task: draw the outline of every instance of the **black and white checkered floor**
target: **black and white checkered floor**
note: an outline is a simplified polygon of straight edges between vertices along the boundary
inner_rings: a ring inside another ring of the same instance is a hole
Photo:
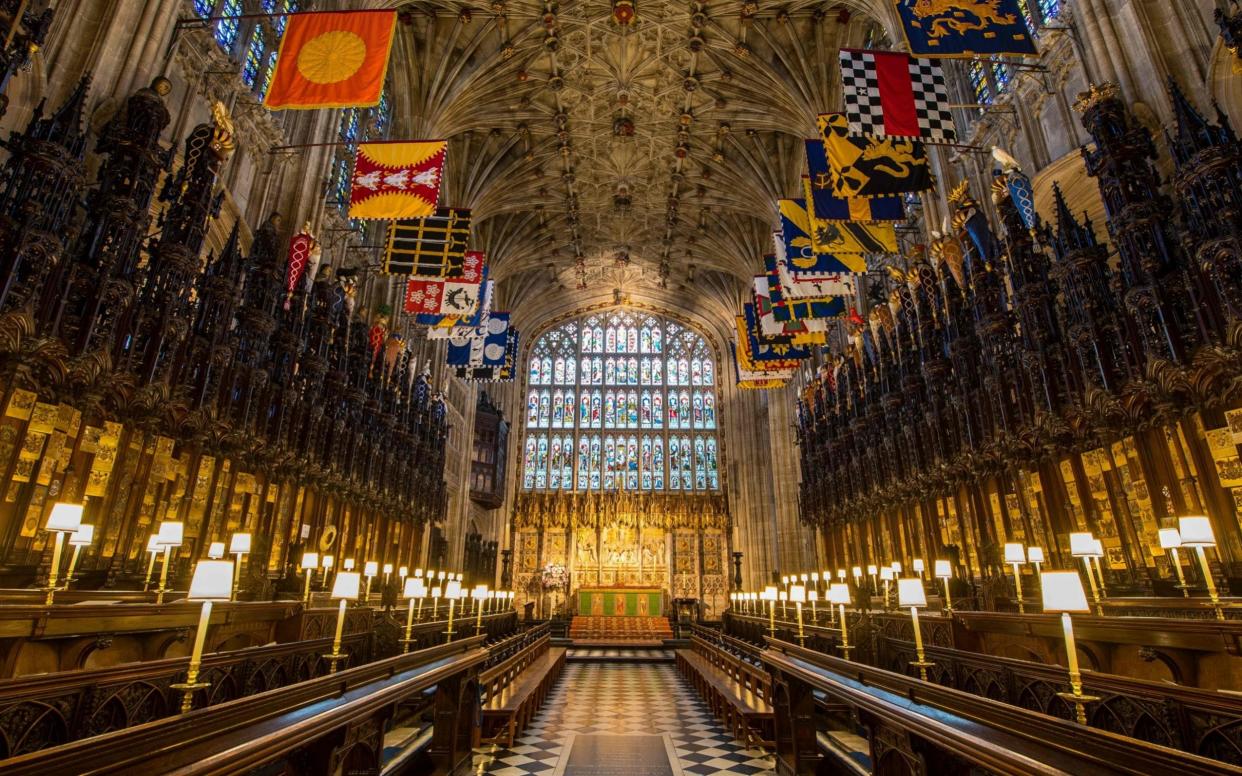
[[[513,776],[553,774],[572,736],[595,734],[669,734],[684,773],[699,776],[765,776],[774,773],[774,758],[767,752],[747,748],[723,729],[693,689],[685,683],[672,665],[659,663],[570,663],[531,725],[519,737],[512,748],[493,751],[493,746],[475,752],[474,773]]]

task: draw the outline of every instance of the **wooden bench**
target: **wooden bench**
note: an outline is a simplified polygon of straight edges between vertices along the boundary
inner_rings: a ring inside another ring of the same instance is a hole
[[[675,650],[678,669],[698,691],[714,714],[729,727],[735,738],[746,743],[770,748],[774,746],[774,712],[770,702],[771,692],[770,679],[765,671],[746,662],[717,645],[696,634],[691,638],[691,648]]]
[[[503,662],[480,674],[480,686],[484,694],[480,741],[511,747],[518,733],[526,727],[542,704],[548,692],[562,671],[566,660],[566,649],[550,647],[550,636],[545,632],[542,636]]]

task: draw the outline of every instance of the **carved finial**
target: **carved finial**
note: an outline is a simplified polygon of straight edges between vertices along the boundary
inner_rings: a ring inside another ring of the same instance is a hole
[[[1117,85],[1111,82],[1107,82],[1098,85],[1094,84],[1090,85],[1089,89],[1079,94],[1073,106],[1076,112],[1083,113],[1103,101],[1114,99],[1118,96],[1119,92]]]
[[[213,103],[211,111],[214,128],[211,144],[212,150],[220,160],[227,160],[235,149],[234,132],[234,126],[223,103],[217,100]]]
[[[969,180],[964,180],[950,192],[948,199],[949,203],[960,204],[968,196]]]

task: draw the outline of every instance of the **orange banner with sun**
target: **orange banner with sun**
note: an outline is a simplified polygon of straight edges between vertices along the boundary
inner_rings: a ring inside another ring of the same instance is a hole
[[[299,13],[291,15],[279,49],[275,73],[264,103],[270,109],[303,109],[375,106],[380,101],[387,71],[397,18],[395,10],[328,12]]]

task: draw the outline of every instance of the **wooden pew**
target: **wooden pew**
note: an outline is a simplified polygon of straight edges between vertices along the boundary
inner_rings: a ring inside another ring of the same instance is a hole
[[[820,737],[815,721],[816,709],[829,704],[849,709],[849,717],[859,720],[868,736],[873,773],[967,773],[975,770],[1017,776],[1064,774],[1075,776],[1176,773],[1180,776],[1204,776],[1242,772],[1223,763],[982,698],[895,673],[828,656],[784,642],[771,641],[761,657],[772,676],[778,772],[792,776],[809,776],[823,769]]]
[[[468,761],[478,699],[477,676],[487,655],[478,636],[375,662],[283,688],[5,761],[3,772],[16,776],[131,774],[144,776],[167,773],[219,776],[257,771],[322,776],[333,773],[381,773],[383,734],[396,709],[434,689],[434,733],[428,748],[437,774],[449,774]]]
[[[493,743],[511,747],[516,737],[530,722],[563,669],[566,659],[566,649],[550,647],[550,634],[546,626],[540,629],[540,635],[510,657],[484,671],[479,679],[484,695],[480,740],[485,743]]]
[[[706,631],[696,626],[689,649],[679,649],[675,651],[676,662],[680,671],[702,696],[714,715],[723,720],[736,738],[749,744],[772,747],[773,743],[773,712],[770,700],[770,682],[765,670],[750,664],[708,639]]]

